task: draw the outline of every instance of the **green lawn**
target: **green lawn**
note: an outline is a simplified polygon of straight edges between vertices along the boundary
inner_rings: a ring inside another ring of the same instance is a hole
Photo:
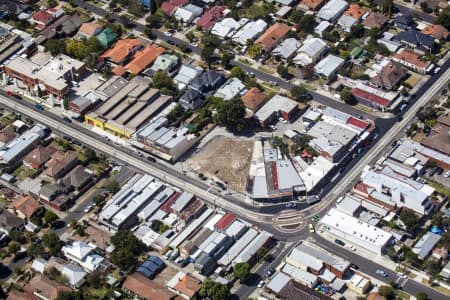
[[[446,195],[449,200],[450,198],[450,190],[446,188],[442,185],[439,183],[432,181],[427,182],[439,193]]]
[[[36,173],[36,171],[32,169],[28,168],[23,165],[22,165],[16,169],[13,173],[13,174],[17,179],[21,181],[27,178],[29,178],[33,177]]]
[[[395,293],[397,296],[398,297],[402,299],[408,299],[406,300],[410,299],[410,295],[405,292],[401,290],[396,290]]]

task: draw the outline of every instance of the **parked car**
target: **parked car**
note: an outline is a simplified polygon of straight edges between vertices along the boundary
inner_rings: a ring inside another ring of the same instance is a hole
[[[260,288],[262,288],[264,286],[265,282],[262,280],[258,283],[257,287]]]
[[[338,239],[335,239],[335,243],[343,247],[345,246],[345,243],[342,241]]]
[[[314,233],[315,231],[314,225],[313,224],[309,224],[308,226],[309,230],[310,233]]]
[[[147,160],[149,160],[151,162],[156,162],[156,159],[150,156],[147,156]]]
[[[86,213],[89,213],[95,206],[95,204],[93,203],[89,205],[85,208],[84,212]]]
[[[280,117],[279,120],[281,123],[286,124],[288,123],[284,118]]]
[[[442,175],[443,171],[443,168],[439,167],[438,168],[436,173],[439,175]]]
[[[269,128],[273,130],[274,131],[278,130],[276,129],[278,128],[274,125],[269,125]]]
[[[267,277],[269,277],[273,274],[275,273],[275,268],[272,267],[268,269],[266,273]]]
[[[352,251],[356,251],[356,247],[354,245],[350,244],[348,244],[348,249],[349,247]]]
[[[444,174],[444,177],[446,178],[450,177],[450,170],[448,171]]]
[[[398,143],[399,142],[396,141],[392,142],[391,147],[395,147]]]
[[[360,269],[359,268],[358,265],[357,265],[353,263],[349,265],[351,266],[350,267],[356,270]]]
[[[290,203],[286,203],[285,207],[287,208],[291,208],[296,207],[296,203],[294,202],[288,202]]]
[[[64,116],[63,121],[68,123],[72,123],[71,119],[67,117],[65,117]]]
[[[35,104],[35,108],[38,110],[43,111],[44,109],[44,107],[43,106],[39,104]]]
[[[433,176],[438,170],[438,167],[436,166],[434,167],[431,169],[430,168],[429,176]]]

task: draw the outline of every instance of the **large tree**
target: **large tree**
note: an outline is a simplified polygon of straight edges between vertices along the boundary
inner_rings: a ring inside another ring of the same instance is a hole
[[[428,299],[428,295],[424,292],[420,292],[416,294],[416,300],[426,300]]]
[[[241,132],[245,127],[245,123],[244,119],[246,113],[244,104],[240,98],[234,98],[227,101],[223,101],[218,105],[217,110],[216,120],[219,125],[224,126],[231,132]]]
[[[299,102],[304,100],[305,98],[304,96],[307,92],[306,88],[302,85],[293,85],[290,91],[290,94],[293,99]]]
[[[199,291],[199,297],[200,299],[221,300],[225,300],[229,298],[230,294],[230,292],[228,286],[215,282],[208,278],[209,279],[204,280]]]
[[[129,271],[133,268],[138,265],[138,261],[136,258],[142,254],[145,249],[144,244],[138,239],[129,231],[118,231],[115,235],[111,237],[111,241],[115,248],[111,256],[112,262],[120,268],[124,270]]]
[[[152,81],[152,87],[156,89],[160,89],[163,94],[174,95],[176,91],[176,86],[173,80],[166,72],[162,71],[159,71],[153,76]]]
[[[304,15],[300,20],[298,24],[299,26],[299,30],[306,33],[312,33],[314,29],[315,25],[314,17],[315,16],[307,14],[309,15]]]
[[[418,227],[419,225],[419,218],[412,209],[411,209],[404,207],[401,212],[399,217],[401,221],[405,224],[407,231],[413,234]]]
[[[450,6],[448,6],[448,7],[442,10],[439,14],[436,20],[436,24],[440,24],[448,29],[450,29]]]
[[[47,210],[45,213],[44,218],[45,223],[46,223],[51,226],[58,220],[58,216],[53,212],[51,210]]]
[[[245,263],[236,263],[233,268],[233,276],[242,281],[246,279],[250,273],[250,267],[248,263],[244,262]]]
[[[208,47],[203,48],[201,52],[201,57],[203,61],[207,64],[209,69],[211,68],[211,66],[213,59],[214,51],[214,47],[210,46],[206,46]]]

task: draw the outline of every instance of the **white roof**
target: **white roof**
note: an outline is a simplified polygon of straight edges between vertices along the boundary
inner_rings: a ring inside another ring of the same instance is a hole
[[[188,23],[192,22],[195,18],[200,16],[203,12],[203,8],[196,6],[192,4],[187,4],[186,6],[177,8],[174,14],[174,17],[184,22],[184,23]]]
[[[87,273],[83,270],[80,266],[72,264],[65,264],[61,272],[63,276],[65,276],[68,280],[69,284],[72,286],[79,286],[83,281]]]
[[[291,280],[289,276],[285,274],[281,273],[277,273],[269,282],[266,287],[272,291],[276,293],[279,293],[284,286]]]
[[[320,223],[326,226],[333,228],[342,233],[343,236],[347,237],[353,241],[362,241],[362,244],[370,244],[375,246],[379,248],[383,247],[392,237],[392,234],[387,232],[382,229],[376,227],[365,222],[361,221],[356,218],[343,213],[335,208],[331,208],[327,213],[320,221]]]
[[[299,173],[304,183],[307,191],[312,190],[321,180],[334,166],[332,162],[321,156],[318,156],[309,166],[308,168]]]
[[[330,22],[326,21],[322,21],[315,27],[314,32],[319,35],[322,36],[322,33],[329,28],[332,24]]]
[[[215,92],[214,96],[219,97],[225,100],[229,100],[236,96],[240,93],[245,89],[245,85],[237,78],[233,77],[229,79]]]
[[[338,25],[340,25],[343,29],[346,32],[350,32],[350,28],[356,23],[358,22],[358,19],[356,19],[350,16],[346,15],[342,15],[339,19],[338,21]]]
[[[297,39],[293,38],[287,38],[279,45],[272,51],[272,55],[279,56],[284,59],[287,59],[291,57],[301,45],[299,41]]]
[[[3,145],[0,151],[0,159],[5,162],[8,163],[13,160],[19,155],[23,152],[31,145],[35,143],[40,138],[42,131],[45,127],[39,124],[26,131],[9,142],[5,145]]]
[[[295,63],[304,66],[315,62],[315,60],[327,49],[327,45],[322,39],[313,37],[306,40],[303,45],[298,51],[298,53],[294,60]]]
[[[317,18],[318,17],[324,20],[330,21],[334,20],[347,8],[348,4],[346,1],[342,0],[331,0],[325,5],[321,8],[317,14]]]
[[[275,95],[261,108],[255,113],[255,117],[260,121],[264,121],[271,117],[272,113],[280,111],[290,113],[297,105],[298,107],[298,103],[291,99],[287,97],[279,95]]]
[[[345,60],[339,57],[333,55],[329,55],[322,60],[314,67],[314,71],[319,74],[323,75],[328,78],[332,75],[344,64]]]
[[[44,273],[45,269],[47,265],[48,261],[42,258],[38,258],[34,260],[31,267],[32,269],[40,273]]]
[[[267,26],[266,22],[262,20],[258,20],[256,21],[252,21],[243,26],[233,37],[232,40],[242,45],[246,45],[248,40],[253,40],[263,32],[264,32]]]
[[[88,255],[95,249],[95,247],[91,245],[81,241],[74,241],[73,243],[66,245],[62,247],[62,251],[66,256],[69,255],[79,260],[82,260]]]
[[[182,89],[190,83],[197,77],[203,73],[203,69],[199,67],[187,64],[183,64],[185,65],[182,65],[177,75],[175,76],[174,81],[179,84],[179,89]]]
[[[283,270],[284,273],[288,274],[297,281],[303,284],[310,286],[314,285],[317,281],[317,276],[313,274],[293,266],[289,264],[285,264],[282,270]]]
[[[216,23],[211,30],[211,34],[217,35],[218,36],[224,38],[231,36],[237,28],[238,29],[241,25],[241,24],[232,18],[225,18],[219,22]]]

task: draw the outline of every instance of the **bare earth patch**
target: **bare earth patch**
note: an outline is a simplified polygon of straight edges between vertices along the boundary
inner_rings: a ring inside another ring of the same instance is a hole
[[[222,136],[216,136],[207,143],[196,155],[189,159],[188,164],[198,173],[203,173],[205,176],[215,178],[223,182],[228,184],[231,189],[241,192],[245,192],[245,186],[250,164],[251,155],[252,153],[253,141],[239,140]]]

